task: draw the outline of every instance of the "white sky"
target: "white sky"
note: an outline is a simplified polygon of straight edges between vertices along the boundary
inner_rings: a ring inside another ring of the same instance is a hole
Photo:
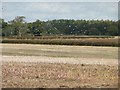
[[[27,21],[35,21],[37,19],[44,20],[61,19],[91,19],[101,19],[108,20],[106,19],[113,20],[118,20],[118,0],[22,0],[18,2],[18,0],[2,0],[2,7],[3,9],[2,14],[2,18],[6,20],[7,21],[9,21],[13,19],[17,16],[25,16]]]
[[[16,0],[0,0],[3,2],[119,2],[119,0],[18,0],[20,1]]]

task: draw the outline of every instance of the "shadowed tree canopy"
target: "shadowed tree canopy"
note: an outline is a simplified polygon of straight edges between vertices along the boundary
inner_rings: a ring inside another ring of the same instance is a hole
[[[25,21],[25,17],[23,16],[19,16],[15,17],[15,19],[8,22],[8,27],[5,29],[9,29],[7,31],[11,32],[12,35],[18,35],[20,37],[26,34],[27,30],[28,30],[27,25],[27,23]]]
[[[35,22],[31,22],[27,23],[24,16],[16,16],[18,17],[14,17],[16,18],[10,21],[6,22],[5,23],[4,19],[0,19],[2,22],[2,36],[18,36],[20,37],[29,35],[33,36],[50,35],[106,35],[115,36],[119,35],[119,30],[120,20],[116,21],[104,20],[75,20],[67,19],[51,20],[46,21],[36,20]]]

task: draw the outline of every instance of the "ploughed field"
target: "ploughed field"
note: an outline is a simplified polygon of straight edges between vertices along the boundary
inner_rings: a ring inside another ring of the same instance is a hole
[[[118,87],[118,48],[116,47],[107,47],[87,46],[75,46],[55,45],[50,45],[30,44],[1,44],[2,52],[2,87],[5,88],[14,88],[12,87],[21,88],[43,88],[41,87],[50,88],[96,88],[100,87],[105,88],[113,88]]]

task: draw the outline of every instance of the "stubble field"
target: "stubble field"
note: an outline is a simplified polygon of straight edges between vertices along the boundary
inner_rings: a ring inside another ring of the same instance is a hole
[[[118,48],[116,47],[105,47],[85,46],[74,46],[54,45],[48,45],[18,44],[3,44],[1,45],[2,51],[2,87],[5,88],[14,88],[12,87],[21,88],[43,88],[41,87],[50,88],[96,88],[100,87],[105,88],[113,88],[118,87]]]

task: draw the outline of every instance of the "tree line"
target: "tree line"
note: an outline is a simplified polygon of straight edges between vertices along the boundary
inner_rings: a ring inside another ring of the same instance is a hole
[[[18,16],[14,19],[12,20],[7,22],[6,23],[4,19],[0,19],[1,27],[0,32],[0,36],[20,36],[18,37],[27,36],[41,36],[58,35],[103,35],[118,36],[119,34],[120,20],[116,21],[106,20],[75,20],[71,19],[71,20],[66,19],[52,20],[45,21],[37,20],[33,22],[26,22],[24,16]]]

